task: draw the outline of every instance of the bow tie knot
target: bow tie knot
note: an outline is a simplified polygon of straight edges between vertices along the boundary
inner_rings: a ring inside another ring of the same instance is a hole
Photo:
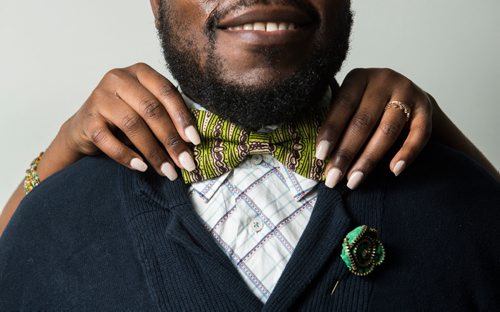
[[[267,154],[272,154],[275,149],[275,145],[271,142],[272,138],[270,134],[265,133],[251,132],[248,134],[247,147],[247,151],[248,155]]]

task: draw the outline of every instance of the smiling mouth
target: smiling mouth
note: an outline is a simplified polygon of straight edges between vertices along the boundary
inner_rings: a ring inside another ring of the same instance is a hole
[[[255,22],[253,23],[247,23],[243,25],[234,26],[225,28],[221,28],[230,31],[254,31],[273,32],[291,30],[296,30],[302,27],[294,23],[282,22]]]
[[[230,31],[279,32],[301,30],[313,25],[316,19],[313,13],[291,6],[271,5],[258,5],[230,13],[224,18],[220,22],[217,26],[218,29]]]

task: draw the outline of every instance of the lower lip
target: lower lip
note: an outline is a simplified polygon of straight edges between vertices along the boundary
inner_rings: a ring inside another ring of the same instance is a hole
[[[303,27],[293,30],[280,30],[271,32],[248,30],[237,30],[217,29],[220,35],[234,41],[239,41],[242,43],[257,46],[275,46],[302,43],[310,39],[312,31],[312,27]]]

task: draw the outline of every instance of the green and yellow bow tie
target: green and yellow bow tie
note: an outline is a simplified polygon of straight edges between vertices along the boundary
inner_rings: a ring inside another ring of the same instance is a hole
[[[193,110],[194,115],[201,138],[201,143],[194,148],[194,155],[197,165],[197,169],[190,172],[182,170],[183,179],[187,183],[199,182],[217,177],[236,168],[247,156],[259,154],[270,154],[288,168],[305,177],[319,181],[323,179],[324,161],[315,158],[315,141],[324,115],[323,112],[306,120],[291,124],[286,124],[269,133],[248,131],[208,111]]]

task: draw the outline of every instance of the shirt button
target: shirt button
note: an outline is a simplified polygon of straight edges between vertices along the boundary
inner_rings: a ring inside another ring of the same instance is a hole
[[[259,233],[263,228],[264,226],[262,221],[256,219],[252,222],[251,226],[253,230],[255,233]]]
[[[252,164],[255,165],[260,165],[262,163],[263,159],[261,155],[253,155],[251,159]]]

